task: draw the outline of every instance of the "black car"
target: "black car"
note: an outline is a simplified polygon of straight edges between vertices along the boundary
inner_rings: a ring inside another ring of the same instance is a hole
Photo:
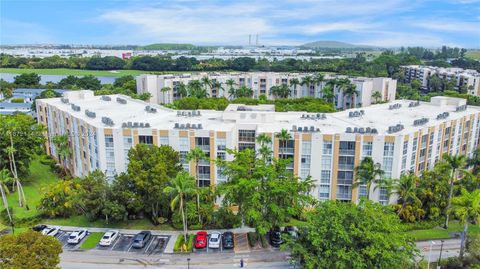
[[[47,225],[40,224],[40,225],[33,226],[32,229],[34,231],[40,232],[44,230],[46,227],[47,229]]]
[[[223,248],[226,249],[230,249],[234,248],[234,234],[231,232],[225,232],[224,234],[223,232],[222,242]]]
[[[280,246],[283,242],[281,235],[281,230],[279,227],[275,227],[271,229],[269,233],[270,244],[274,247],[280,247]]]
[[[135,248],[139,249],[145,247],[145,246],[150,239],[151,237],[151,232],[149,231],[143,231],[139,233],[134,236],[132,247]]]

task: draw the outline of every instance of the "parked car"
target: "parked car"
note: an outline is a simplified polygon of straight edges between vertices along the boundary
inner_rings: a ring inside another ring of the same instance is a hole
[[[220,248],[221,238],[221,233],[219,232],[211,232],[210,235],[208,243],[209,248],[215,249]]]
[[[207,238],[208,236],[206,231],[200,231],[198,232],[197,232],[195,240],[195,248],[199,249],[201,248],[205,248],[207,244]]]
[[[135,235],[133,242],[132,247],[135,248],[139,249],[145,247],[145,246],[150,239],[151,237],[151,232],[149,231],[143,231]]]
[[[101,239],[99,243],[100,246],[110,246],[117,238],[119,234],[120,233],[116,230],[108,230]]]
[[[34,231],[40,232],[44,230],[46,227],[47,229],[47,225],[41,224],[35,226],[33,226],[32,229]]]
[[[230,249],[234,248],[234,234],[231,232],[224,232],[222,238],[222,244],[224,249]]]
[[[60,227],[45,227],[47,228],[43,229],[41,233],[44,235],[52,236],[56,236],[60,230]]]
[[[281,229],[278,227],[274,227],[269,231],[269,235],[270,243],[273,247],[280,247],[280,246],[283,242],[283,241],[281,237]]]
[[[284,229],[284,233],[290,236],[291,238],[296,239],[298,238],[298,233],[295,227],[291,226],[286,226]]]
[[[82,239],[86,237],[88,233],[87,229],[79,229],[81,230],[77,230],[71,233],[67,241],[68,244],[78,244]]]

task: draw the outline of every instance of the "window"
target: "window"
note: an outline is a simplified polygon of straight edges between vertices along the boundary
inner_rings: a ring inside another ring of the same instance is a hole
[[[332,142],[330,141],[327,141],[323,142],[323,154],[326,155],[331,155],[332,153]]]
[[[388,197],[388,192],[386,187],[380,187],[379,194],[379,203],[383,205],[384,205],[388,204],[389,196]]]
[[[330,195],[330,189],[329,185],[326,185],[323,184],[319,185],[319,200],[324,201],[324,200],[328,200]]]
[[[112,147],[114,146],[113,141],[113,136],[111,135],[105,135],[105,147]]]
[[[143,144],[152,145],[153,145],[153,136],[143,135],[139,135],[139,143]]]
[[[239,130],[238,133],[239,138],[238,139],[239,142],[244,142],[255,143],[255,130]]]
[[[373,144],[372,142],[363,142],[362,147],[362,159],[367,156],[372,156]]]
[[[340,155],[352,155],[352,157],[355,153],[355,142],[353,141],[340,141],[339,150],[340,148]]]
[[[160,145],[169,145],[169,137],[167,136],[160,136]]]
[[[385,143],[384,146],[384,156],[392,157],[394,154],[394,143]]]

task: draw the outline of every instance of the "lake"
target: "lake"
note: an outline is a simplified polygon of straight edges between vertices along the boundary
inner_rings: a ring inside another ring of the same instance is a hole
[[[68,77],[65,75],[40,75],[41,79],[41,84],[45,84],[48,82],[58,83],[62,79]],[[109,76],[95,76],[96,78],[100,80],[101,84],[113,84],[116,78],[118,78],[119,77]],[[14,82],[14,77],[19,75],[20,74],[4,73],[0,73],[0,78],[8,82]],[[79,77],[83,77],[81,76],[76,76]]]

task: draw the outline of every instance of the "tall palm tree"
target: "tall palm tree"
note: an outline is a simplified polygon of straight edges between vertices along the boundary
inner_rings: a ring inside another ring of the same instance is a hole
[[[179,82],[176,86],[177,94],[180,98],[188,96],[187,84],[186,86],[183,82]]]
[[[315,86],[319,86],[321,85],[324,80],[325,82],[325,78],[324,74],[320,73],[316,73],[313,78]]]
[[[445,209],[445,229],[449,228],[448,227],[449,221],[449,212],[451,205],[453,195],[453,191],[454,183],[456,180],[457,174],[458,172],[463,170],[466,165],[466,157],[462,155],[453,155],[445,154],[444,156],[443,154],[443,159],[447,165],[450,171],[450,181],[448,201],[447,206]]]
[[[382,98],[382,94],[378,91],[375,91],[372,95],[372,97],[375,101],[375,103],[378,103],[381,98]]]
[[[212,81],[211,86],[212,90],[215,89],[218,91],[216,96],[218,97],[219,96],[223,96],[223,94],[220,94],[220,91],[223,91],[224,89],[221,82],[220,82],[216,80],[214,81]]]
[[[208,159],[205,153],[201,148],[197,147],[195,147],[188,152],[186,156],[186,160],[190,162],[190,161],[194,161],[195,163],[195,172],[197,185],[198,189],[200,187],[199,182],[200,180],[198,175],[199,173],[199,162],[202,160],[208,160]],[[199,223],[201,223],[200,206],[200,196],[198,192],[197,193],[197,209],[198,213]]]
[[[367,195],[367,199],[369,199],[372,184],[376,184],[380,183],[382,179],[381,179],[385,172],[381,169],[381,165],[379,163],[375,163],[372,158],[367,156],[361,162],[359,166],[355,167],[355,181],[354,186],[356,187],[360,185],[366,185]]]
[[[330,103],[332,103],[334,104],[335,99],[335,95],[333,89],[331,85],[325,85],[327,86],[323,87],[321,91],[322,97],[324,100]]]
[[[245,86],[243,86],[238,89],[237,89],[235,94],[236,98],[246,97],[251,98],[253,95],[253,91],[252,89]]]
[[[12,226],[12,230],[13,228],[13,221],[11,213],[9,208],[7,196],[9,194],[9,190],[7,186],[10,182],[14,181],[14,180],[10,175],[9,171],[6,169],[4,169],[0,171],[0,192],[4,206],[6,210],[10,223]]]
[[[188,83],[187,88],[188,92],[188,96],[191,97],[204,98],[208,97],[208,94],[206,90],[202,87],[202,83],[198,80],[192,80]]]
[[[176,177],[171,180],[170,185],[166,187],[162,192],[167,193],[171,196],[171,201],[170,205],[173,212],[179,203],[178,206],[182,216],[182,221],[184,233],[184,242],[187,242],[187,238],[188,228],[187,219],[185,218],[184,201],[187,195],[191,194],[196,193],[195,180],[189,173],[185,171],[180,171],[176,176]]]
[[[402,203],[400,210],[396,214],[400,216],[403,211],[408,203],[417,203],[422,201],[417,197],[416,192],[417,184],[420,178],[411,173],[406,174],[402,174],[400,178],[393,183],[393,193],[398,196],[398,201],[401,201]]]
[[[351,83],[350,79],[345,78],[344,79],[340,79],[339,82],[338,86],[341,91],[342,91],[344,98],[344,106],[345,110],[347,108],[346,103],[346,101],[349,97],[351,101],[350,106],[351,109],[355,104],[355,97],[359,94],[357,90],[356,89],[356,85]]]
[[[304,76],[301,80],[301,85],[303,86],[307,86],[308,92],[307,92],[310,97],[312,95],[310,90],[311,86],[314,82],[313,78],[311,76],[307,75],[308,76]]]
[[[228,90],[229,98],[236,98],[236,91],[234,86],[237,84],[234,79],[229,79],[224,83],[228,86]]]
[[[8,156],[9,160],[10,170],[14,178],[14,181],[17,188],[18,197],[19,203],[19,207],[23,207],[24,203],[27,210],[29,210],[29,209],[23,189],[23,187],[18,177],[18,176],[15,159],[15,154],[16,150],[14,147],[12,131],[14,127],[9,131],[6,133],[9,135],[10,141],[10,146],[8,146],[5,150]]]
[[[293,88],[293,93],[292,95],[296,97],[297,96],[297,92],[296,90],[298,85],[300,85],[300,81],[296,78],[291,78],[289,82],[290,86],[294,87]]]
[[[209,90],[207,89],[212,87],[212,80],[207,76],[205,76],[201,78],[201,84],[203,85],[204,89],[208,91]]]
[[[167,99],[166,96],[167,93],[172,90],[170,87],[162,87],[161,89],[161,93],[162,91],[164,101],[166,102],[165,100]]]
[[[70,155],[70,147],[68,141],[68,137],[65,133],[64,135],[58,135],[54,136],[52,140],[56,150],[58,157],[58,158],[63,166],[67,169],[68,169],[67,164],[67,159]]]
[[[270,156],[272,152],[269,146],[272,140],[269,136],[264,133],[262,133],[256,137],[256,142],[260,145],[259,152],[260,154],[263,158],[265,160]]]
[[[473,169],[473,171],[471,172],[475,173],[480,172],[480,148],[477,148],[474,152],[472,158],[469,158],[468,161],[468,165],[472,167]]]
[[[290,133],[285,129],[282,129],[281,132],[278,133],[274,136],[279,140],[280,144],[280,147],[286,147],[287,141],[292,139],[292,137]]]
[[[460,257],[463,258],[465,248],[465,244],[467,237],[468,230],[468,226],[469,222],[480,222],[480,190],[478,189],[472,192],[469,192],[462,188],[461,195],[452,199],[453,205],[453,210],[455,214],[459,219],[462,224],[464,224],[464,229],[462,233],[461,242]]]

